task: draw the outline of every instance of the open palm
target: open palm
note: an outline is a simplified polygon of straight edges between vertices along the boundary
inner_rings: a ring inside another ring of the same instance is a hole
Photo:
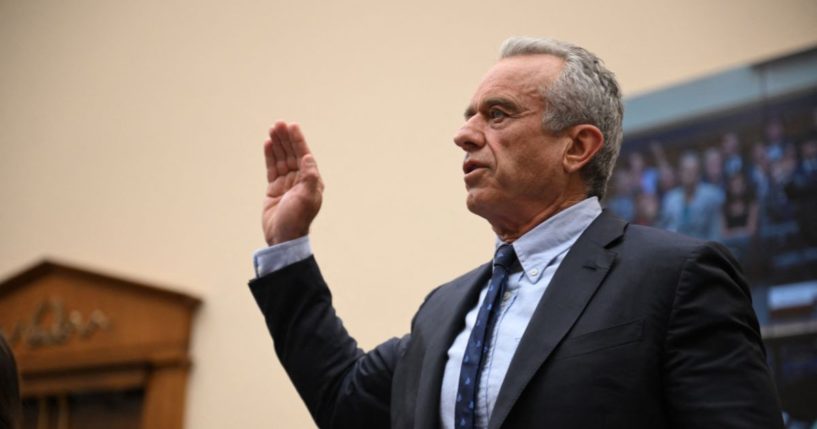
[[[264,145],[268,184],[262,212],[262,225],[267,243],[271,245],[295,239],[308,234],[310,225],[319,211],[322,200],[323,184],[314,159],[297,124],[287,124],[283,122],[277,122],[270,132],[270,138]]]

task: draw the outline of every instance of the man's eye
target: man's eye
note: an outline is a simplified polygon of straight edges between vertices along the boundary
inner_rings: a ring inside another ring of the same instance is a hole
[[[503,119],[507,117],[506,113],[498,109],[490,109],[488,112],[488,116],[490,120],[494,121],[498,121]]]

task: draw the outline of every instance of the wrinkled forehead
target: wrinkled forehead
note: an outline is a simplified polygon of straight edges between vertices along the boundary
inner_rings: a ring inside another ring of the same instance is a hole
[[[481,81],[471,101],[477,104],[481,98],[497,96],[530,97],[540,98],[541,91],[556,79],[564,66],[564,62],[560,57],[544,54],[523,55],[504,58],[497,62],[485,75]]]

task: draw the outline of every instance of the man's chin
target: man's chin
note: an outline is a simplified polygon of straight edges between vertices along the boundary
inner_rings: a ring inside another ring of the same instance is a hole
[[[489,205],[484,198],[480,198],[480,196],[475,194],[477,193],[473,190],[468,193],[466,200],[466,206],[469,211],[481,217],[485,217],[487,210],[486,210]]]

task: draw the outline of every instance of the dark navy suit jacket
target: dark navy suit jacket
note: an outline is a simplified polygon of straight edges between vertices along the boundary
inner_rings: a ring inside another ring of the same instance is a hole
[[[630,225],[604,211],[579,238],[562,262],[525,331],[502,386],[488,428],[618,429],[705,428],[775,429],[783,426],[777,396],[771,379],[747,285],[733,258],[722,246],[655,229]],[[488,263],[432,291],[413,318],[411,333],[399,339],[393,338],[365,354],[347,333],[332,307],[331,296],[313,257],[252,281],[250,287],[265,317],[278,357],[320,428],[404,428],[429,429],[438,427],[441,383],[449,346],[463,327],[465,313],[476,304],[479,291],[491,274]]]

